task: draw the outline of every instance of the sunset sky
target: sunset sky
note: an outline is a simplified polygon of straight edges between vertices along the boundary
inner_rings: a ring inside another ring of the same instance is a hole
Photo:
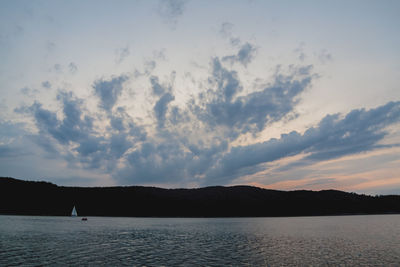
[[[45,180],[61,185],[92,186],[133,185],[150,185],[170,188],[244,184],[283,190],[312,189],[335,189],[368,194],[400,194],[400,1],[202,1],[188,0],[148,1],[11,1],[0,1],[0,175],[29,180]]]

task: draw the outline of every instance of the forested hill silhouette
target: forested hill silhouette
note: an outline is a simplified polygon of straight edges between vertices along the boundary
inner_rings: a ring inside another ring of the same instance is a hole
[[[65,187],[46,182],[23,181],[11,178],[0,177],[0,214],[41,215],[56,215],[69,216],[74,205],[80,216],[96,216],[193,217],[232,217],[255,216],[299,216],[322,215],[367,214],[400,213],[400,196],[396,195],[380,196],[368,196],[334,190],[312,191],[301,190],[297,191],[281,191],[264,189],[250,186],[237,186],[225,187],[219,186],[194,189],[166,189],[151,187],[134,186],[122,187]]]

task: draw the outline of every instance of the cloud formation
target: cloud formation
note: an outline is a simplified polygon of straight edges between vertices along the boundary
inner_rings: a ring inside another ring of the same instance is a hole
[[[125,47],[117,49],[115,52],[116,56],[116,58],[115,60],[117,64],[120,64],[122,62],[129,56],[130,52],[129,46],[125,46]]]
[[[240,63],[244,66],[247,67],[248,64],[252,61],[254,57],[256,52],[256,48],[251,44],[247,42],[241,46],[237,54],[236,55],[226,56],[221,59],[224,61],[226,61],[231,63],[232,64],[236,62]]]
[[[50,89],[51,87],[51,83],[48,81],[43,81],[41,85],[42,85],[42,87],[46,89]]]
[[[105,80],[101,79],[95,81],[93,85],[94,90],[95,94],[99,97],[100,101],[100,107],[104,109],[105,111],[110,112],[113,107],[117,101],[122,91],[123,87],[123,83],[128,80],[128,76],[124,75],[119,75],[121,76],[114,77],[109,80]]]
[[[69,72],[70,74],[74,74],[78,71],[78,67],[77,66],[74,62],[70,62],[68,66]]]
[[[242,82],[234,63],[250,64],[255,52],[255,47],[246,42],[232,55],[211,58],[208,76],[203,83],[206,87],[183,104],[177,101],[174,83],[175,71],[170,82],[163,82],[150,71],[143,74],[148,86],[148,119],[134,120],[127,108],[119,105],[119,99],[125,89],[125,83],[134,82],[125,74],[94,80],[91,91],[98,101],[97,110],[88,110],[86,101],[77,97],[70,91],[59,91],[56,98],[61,110],[49,110],[41,103],[36,101],[32,105],[19,108],[16,112],[31,115],[39,133],[29,135],[29,140],[39,146],[49,155],[56,155],[74,167],[99,171],[111,175],[119,183],[202,185],[231,184],[238,178],[266,170],[267,164],[287,157],[298,156],[297,166],[314,163],[382,148],[381,142],[387,134],[386,128],[400,122],[400,102],[391,102],[371,110],[356,109],[343,116],[339,114],[327,115],[316,125],[302,133],[295,131],[283,134],[278,138],[256,143],[237,143],[246,133],[255,138],[274,123],[296,118],[296,108],[303,94],[319,76],[314,71],[312,65],[291,65],[287,68],[278,68],[269,81],[257,89],[247,88],[247,84]],[[1,145],[0,153],[11,158],[10,145]],[[293,168],[297,165],[285,165],[287,169]]]
[[[172,26],[172,28],[175,28],[179,17],[183,15],[186,3],[186,0],[165,0],[159,2],[158,12],[161,17],[166,22]]]
[[[200,95],[199,100],[197,105],[193,105],[192,110],[200,120],[204,122],[212,128],[219,126],[224,126],[228,128],[233,137],[249,132],[254,134],[263,130],[268,123],[277,122],[293,111],[294,107],[298,102],[298,98],[299,94],[309,87],[312,80],[315,75],[311,74],[312,66],[292,67],[289,74],[276,74],[272,83],[267,85],[263,90],[250,93],[243,96],[238,95],[243,89],[236,72],[225,68],[218,58],[214,58],[212,64],[212,76],[209,80],[215,89],[208,90],[206,95]]]
[[[265,168],[258,164],[271,162],[282,158],[305,153],[304,161],[309,161],[316,162],[358,153],[369,151],[380,147],[379,143],[387,134],[385,128],[396,123],[400,122],[400,102],[390,102],[385,105],[369,110],[362,109],[352,110],[342,119],[339,114],[328,115],[320,121],[316,127],[311,127],[302,134],[295,131],[288,134],[282,134],[279,139],[271,139],[265,142],[244,146],[233,147],[230,152],[224,155],[220,160],[207,174],[208,179],[206,183],[227,183],[242,175],[252,174]]]

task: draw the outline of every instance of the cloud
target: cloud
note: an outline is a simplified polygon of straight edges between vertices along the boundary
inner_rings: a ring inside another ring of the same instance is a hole
[[[183,110],[176,106],[172,106],[170,114],[169,118],[168,118],[172,125],[176,125],[181,123],[190,122],[190,118],[188,114]]]
[[[221,156],[228,148],[228,141],[216,138],[209,145],[199,141],[197,144],[191,143],[185,138],[176,133],[172,135],[160,140],[153,139],[143,143],[136,150],[129,153],[126,157],[128,165],[124,168],[119,170],[115,175],[117,180],[125,184],[139,183],[144,184],[153,184],[158,183],[171,184],[176,183],[181,185],[198,183],[205,173]]]
[[[143,127],[139,125],[136,124],[130,115],[126,112],[125,108],[119,107],[118,107],[115,112],[111,113],[113,114],[108,114],[108,116],[111,128],[110,131],[114,131],[117,134],[125,133],[129,135],[129,136],[137,141],[145,141],[147,137],[147,133]]]
[[[14,123],[10,121],[6,121],[0,120],[0,158],[7,160],[10,158],[14,158],[30,154],[31,153],[25,144],[25,140],[22,139],[27,133],[25,129],[23,123]]]
[[[159,83],[159,78],[156,76],[152,76],[151,75],[150,80],[152,91],[153,94],[156,95],[160,96],[161,95],[168,91],[170,91],[170,88],[164,86]]]
[[[157,120],[158,126],[159,128],[163,128],[165,123],[167,110],[168,110],[168,104],[176,98],[170,93],[168,92],[163,95],[160,98],[156,103],[153,109],[154,111],[155,116]]]
[[[151,76],[149,80],[151,85],[152,93],[158,99],[154,105],[153,110],[157,123],[158,128],[160,129],[164,128],[165,123],[167,119],[167,115],[168,107],[169,103],[176,99],[172,93],[172,86],[169,84],[161,84],[157,76]],[[175,109],[177,109],[175,106],[174,113],[175,116],[179,116],[179,112]],[[173,71],[172,76],[173,80],[175,74]]]
[[[233,34],[233,30],[234,26],[232,23],[228,22],[225,22],[221,24],[220,33],[223,38],[228,39],[230,43],[232,46],[236,46],[240,45],[241,41],[240,38],[234,36]]]
[[[50,89],[51,87],[51,83],[48,81],[43,81],[45,82],[41,82],[43,83],[41,84],[43,88]]]
[[[41,103],[36,102],[29,107],[18,109],[16,111],[21,113],[22,112],[31,114],[39,131],[38,135],[32,134],[30,139],[45,150],[46,152],[55,154],[58,149],[54,141],[63,146],[68,150],[70,143],[79,144],[75,149],[82,155],[86,155],[94,149],[89,147],[89,143],[92,148],[93,146],[93,138],[91,135],[93,132],[93,118],[87,115],[83,115],[82,108],[83,100],[75,98],[71,92],[59,92],[57,99],[63,104],[63,119],[58,119],[58,118],[56,113],[43,108]]]
[[[156,64],[157,65],[155,60],[149,60],[144,63],[144,74],[146,75],[150,75],[150,73],[156,68]]]
[[[304,153],[307,155],[301,160],[294,163],[293,168],[303,161],[310,161],[315,162],[373,150],[379,148],[378,142],[382,140],[388,134],[384,129],[393,124],[400,122],[400,102],[390,102],[385,105],[370,110],[360,109],[351,111],[343,119],[338,114],[328,115],[320,121],[318,125],[309,129],[303,134],[294,131],[288,134],[284,134],[278,139],[271,139],[265,142],[244,146],[233,147],[228,153],[224,155],[214,167],[208,171],[207,175],[206,184],[212,184],[228,183],[240,176],[252,174],[266,168],[259,165],[287,157]]]
[[[72,166],[99,170],[109,173],[113,172],[119,161],[130,148],[133,147],[135,142],[142,142],[146,140],[147,133],[143,127],[135,123],[122,107],[118,107],[114,111],[108,110],[107,115],[109,125],[106,132],[100,131],[94,125],[96,117],[90,116],[84,106],[85,101],[76,97],[72,92],[59,91],[56,99],[61,103],[62,109],[61,117],[55,112],[45,109],[41,103],[35,102],[31,106],[19,108],[15,110],[17,113],[30,114],[34,119],[35,124],[39,132],[36,134],[30,134],[28,138],[49,154],[61,157],[65,160]],[[108,121],[103,119],[103,123]]]
[[[116,61],[117,64],[119,64],[125,60],[129,55],[130,53],[130,49],[128,45],[126,47],[120,48],[115,51],[116,57],[115,61]]]
[[[221,161],[229,148],[229,139],[249,131],[259,132],[270,122],[281,119],[292,111],[297,102],[296,97],[309,86],[312,78],[311,66],[291,67],[287,74],[276,73],[272,83],[266,86],[264,90],[242,95],[243,89],[236,71],[226,69],[218,58],[214,58],[211,64],[211,75],[208,82],[212,88],[192,99],[187,107],[169,106],[174,99],[171,84],[161,84],[157,76],[151,76],[149,80],[152,94],[156,100],[153,110],[157,125],[156,135],[147,138],[145,142],[135,145],[135,149],[125,154],[127,165],[113,174],[116,179],[125,183],[163,183],[172,182],[189,183],[205,181],[212,183],[207,177],[211,177],[211,170],[217,168],[215,164]],[[116,121],[114,128],[122,129],[121,123]],[[220,127],[227,130],[221,132]]]
[[[180,143],[170,139],[168,142],[159,144],[151,142],[146,142],[141,145],[141,147],[127,156],[127,160],[129,164],[125,169],[119,171],[118,176],[120,180],[130,183],[133,182],[149,183],[156,182],[169,182],[178,181],[182,182],[187,176],[185,173],[185,165],[188,160],[183,149],[182,148]]]
[[[51,71],[55,71],[57,73],[61,73],[63,72],[63,68],[60,64],[56,63],[58,64],[54,64],[51,70]]]
[[[10,143],[13,139],[25,134],[25,131],[23,127],[24,125],[21,123],[14,123],[10,121],[4,121],[0,120],[0,143]]]
[[[121,76],[114,77],[109,80],[100,79],[94,82],[93,86],[95,94],[100,98],[100,107],[104,109],[105,111],[110,112],[117,101],[119,96],[120,96],[123,88],[123,83],[128,80],[128,76],[124,75],[119,75]]]
[[[50,69],[49,71],[51,72],[55,72],[59,74],[65,73],[64,72],[64,70],[70,72],[68,73],[72,75],[74,74],[78,71],[78,67],[77,66],[74,62],[71,62],[66,66],[58,63],[53,65]]]
[[[74,98],[71,92],[68,93],[64,92],[60,92],[56,98],[63,104],[63,112],[64,116],[63,120],[59,120],[54,112],[44,109],[40,103],[36,102],[31,106],[25,109],[26,111],[31,113],[35,120],[36,124],[41,134],[48,134],[62,144],[68,144],[72,141],[76,142],[82,139],[85,139],[91,130],[92,126],[92,118],[85,116],[83,118],[81,108],[82,100]]]
[[[29,97],[34,97],[38,92],[39,94],[39,90],[35,89],[32,89],[28,87],[24,87],[20,89],[20,93]]]
[[[247,42],[241,46],[237,54],[236,55],[226,56],[222,58],[222,61],[226,61],[231,63],[232,64],[236,62],[240,63],[244,66],[247,67],[248,64],[252,61],[254,57],[256,52],[256,48],[251,44]]]
[[[303,63],[306,58],[307,57],[304,50],[305,50],[305,43],[303,42],[302,41],[296,49],[294,49],[294,52],[299,60]]]
[[[21,150],[14,147],[12,147],[8,145],[4,145],[0,144],[0,158],[14,158],[20,156],[21,156]]]
[[[154,50],[153,53],[153,58],[157,60],[167,61],[165,60],[167,60],[166,53],[166,49],[165,48],[158,50]]]
[[[110,152],[115,158],[119,158],[132,146],[132,142],[128,140],[128,135],[124,133],[119,133],[111,136],[110,141]]]
[[[378,142],[382,140],[388,133],[383,130],[388,126],[400,121],[400,102],[390,102],[385,105],[367,111],[364,109],[353,110],[342,119],[340,119],[338,114],[326,116],[319,124],[317,129],[311,128],[304,134],[313,137],[318,135],[319,142],[316,143],[306,151],[312,153],[305,159],[318,160],[323,160],[335,158],[350,154],[367,151],[376,148]]]
[[[179,17],[183,15],[185,7],[187,1],[185,0],[163,0],[159,2],[158,10],[158,14],[164,19],[164,21],[172,26],[172,28],[175,28]]]
[[[323,64],[325,64],[331,62],[333,59],[332,55],[325,49],[324,49],[320,51],[317,55],[318,60]]]
[[[70,74],[74,74],[78,71],[78,67],[77,66],[74,62],[70,62],[68,66],[68,67]]]
[[[234,25],[232,23],[228,22],[225,22],[221,24],[221,26],[220,31],[219,31],[222,37],[227,38],[231,37],[232,36],[232,32]]]
[[[228,128],[231,133],[231,137],[234,138],[241,134],[249,132],[254,134],[263,130],[267,124],[280,120],[292,112],[295,106],[298,102],[298,95],[310,86],[313,77],[316,77],[311,72],[313,66],[292,67],[289,74],[283,74],[277,73],[272,84],[268,84],[263,90],[250,93],[243,96],[237,96],[243,89],[236,72],[227,70],[221,63],[218,58],[214,58],[212,65],[212,75],[209,80],[215,86],[214,90],[209,90],[206,95],[201,95],[197,104],[192,105],[191,109],[196,116],[212,128],[223,126]]]
[[[31,134],[27,136],[31,141],[43,149],[47,154],[51,155],[52,158],[56,158],[59,157],[58,148],[57,150],[56,144],[54,144],[53,140],[50,139],[49,136],[45,135],[33,135]]]
[[[112,128],[118,131],[123,131],[125,130],[124,121],[123,117],[117,116],[112,116],[114,115],[110,116],[110,124]]]
[[[129,114],[130,107],[122,107],[118,105],[125,83],[130,78],[126,75],[113,76],[107,79],[103,78],[94,81],[92,86],[98,105],[88,110],[84,99],[77,98],[72,92],[59,91],[57,95],[59,109],[47,109],[40,101],[14,110],[32,117],[38,132],[28,134],[30,140],[42,148],[47,156],[52,155],[67,162],[71,168],[93,170],[111,175],[118,181],[127,184],[137,183],[146,184],[198,184],[203,185],[230,184],[237,178],[265,171],[272,162],[294,156],[298,159],[294,164],[284,166],[288,170],[318,162],[382,148],[381,142],[387,134],[385,128],[398,122],[400,117],[400,102],[392,102],[371,110],[360,109],[351,111],[347,115],[335,114],[327,115],[318,124],[302,133],[294,131],[266,141],[238,146],[239,137],[249,133],[256,137],[273,123],[296,117],[296,107],[303,92],[309,88],[318,75],[314,73],[312,65],[299,66],[291,65],[286,69],[279,67],[270,80],[257,89],[245,88],[233,63],[239,63],[245,66],[250,63],[256,50],[250,43],[238,46],[238,53],[224,58],[216,57],[211,59],[209,76],[203,81],[206,87],[200,87],[200,92],[189,97],[188,102],[183,102],[174,91],[174,71],[170,81],[163,82],[151,72],[157,63],[149,64],[149,70],[144,73],[149,91],[148,96],[147,118],[138,119]],[[10,143],[1,143],[0,152],[10,158]]]

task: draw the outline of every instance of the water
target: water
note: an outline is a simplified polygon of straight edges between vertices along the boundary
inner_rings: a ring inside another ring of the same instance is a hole
[[[135,266],[261,266],[296,265],[400,265],[400,215],[371,215],[366,216],[295,217],[291,218],[124,218],[111,218],[91,217],[85,222],[78,218],[60,217],[12,216],[0,216],[0,266],[17,265],[31,266],[44,265]]]

